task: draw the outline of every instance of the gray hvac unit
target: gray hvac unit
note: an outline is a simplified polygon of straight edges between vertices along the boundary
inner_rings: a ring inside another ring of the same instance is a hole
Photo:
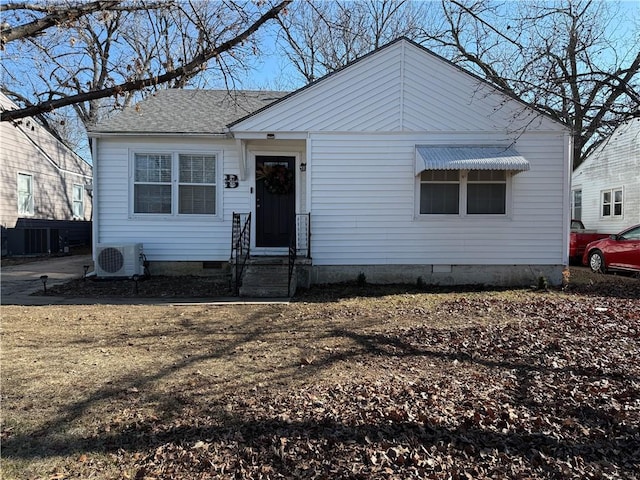
[[[95,263],[95,272],[98,277],[131,277],[134,275],[142,275],[144,271],[143,243],[132,243],[130,244],[98,244],[96,248]]]

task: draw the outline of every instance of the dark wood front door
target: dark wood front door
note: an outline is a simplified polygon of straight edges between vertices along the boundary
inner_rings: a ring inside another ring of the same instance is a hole
[[[256,156],[256,247],[284,247],[288,246],[295,218],[295,157],[281,156]]]

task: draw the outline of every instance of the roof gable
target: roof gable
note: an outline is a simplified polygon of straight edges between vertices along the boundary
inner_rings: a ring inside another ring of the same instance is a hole
[[[411,41],[401,38],[359,59],[340,70],[332,73],[313,83],[230,125],[232,132],[251,131],[267,132],[274,131],[361,131],[367,132],[426,131],[464,131],[515,130],[522,128],[546,130],[562,130],[564,126],[520,101],[505,94],[485,81]]]
[[[43,158],[56,169],[70,172],[88,177],[92,175],[92,166],[61,141],[48,129],[32,117],[28,117],[20,120],[1,122],[1,135],[6,148],[2,149],[4,154],[11,154],[7,151],[7,145],[11,145],[11,148],[18,148],[24,152],[28,152],[27,158],[35,165],[39,164]],[[7,96],[0,92],[0,110],[11,110],[19,108]],[[25,169],[31,166],[25,164]]]
[[[640,161],[640,116],[626,121],[618,126],[611,135],[601,142],[591,154],[587,156],[583,162],[574,170],[573,174],[574,178],[584,170],[595,168],[601,165],[608,165],[614,159],[619,163],[626,163],[630,166],[637,166]]]

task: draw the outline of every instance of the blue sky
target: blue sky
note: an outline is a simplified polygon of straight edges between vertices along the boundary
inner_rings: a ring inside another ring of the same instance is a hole
[[[255,66],[251,73],[242,80],[241,88],[250,89],[294,90],[303,86],[304,81],[291,65],[289,61],[279,53],[275,44],[276,27],[272,22],[262,33],[261,38],[264,42],[261,48],[261,56],[253,61]],[[640,0],[623,0],[619,2],[619,15],[611,24],[607,25],[607,29],[615,34],[618,40],[617,52],[626,52],[628,56],[635,55],[640,48],[640,38],[633,35],[632,31],[640,32]],[[612,1],[610,0],[594,0],[598,1]],[[631,59],[627,58],[627,65]]]

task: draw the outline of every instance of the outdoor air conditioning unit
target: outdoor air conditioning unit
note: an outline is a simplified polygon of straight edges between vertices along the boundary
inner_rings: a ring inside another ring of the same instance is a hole
[[[144,275],[144,264],[143,247],[142,243],[127,244],[112,245],[106,244],[98,244],[96,248],[96,253],[95,272],[98,277],[131,277],[134,275]]]

